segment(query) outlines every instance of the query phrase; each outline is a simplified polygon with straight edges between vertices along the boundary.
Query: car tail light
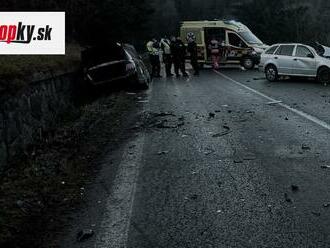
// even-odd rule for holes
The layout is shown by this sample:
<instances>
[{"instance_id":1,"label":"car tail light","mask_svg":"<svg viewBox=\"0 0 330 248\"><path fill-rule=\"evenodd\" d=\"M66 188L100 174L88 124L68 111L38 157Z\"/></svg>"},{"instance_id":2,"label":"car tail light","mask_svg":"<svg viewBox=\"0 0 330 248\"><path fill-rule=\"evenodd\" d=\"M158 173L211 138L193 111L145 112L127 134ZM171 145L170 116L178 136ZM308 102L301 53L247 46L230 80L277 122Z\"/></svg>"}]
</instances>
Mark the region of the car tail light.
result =
<instances>
[{"instance_id":1,"label":"car tail light","mask_svg":"<svg viewBox=\"0 0 330 248\"><path fill-rule=\"evenodd\" d=\"M135 67L136 69L134 62L128 62L130 63L126 64L126 72L131 72L135 71Z\"/></svg>"}]
</instances>

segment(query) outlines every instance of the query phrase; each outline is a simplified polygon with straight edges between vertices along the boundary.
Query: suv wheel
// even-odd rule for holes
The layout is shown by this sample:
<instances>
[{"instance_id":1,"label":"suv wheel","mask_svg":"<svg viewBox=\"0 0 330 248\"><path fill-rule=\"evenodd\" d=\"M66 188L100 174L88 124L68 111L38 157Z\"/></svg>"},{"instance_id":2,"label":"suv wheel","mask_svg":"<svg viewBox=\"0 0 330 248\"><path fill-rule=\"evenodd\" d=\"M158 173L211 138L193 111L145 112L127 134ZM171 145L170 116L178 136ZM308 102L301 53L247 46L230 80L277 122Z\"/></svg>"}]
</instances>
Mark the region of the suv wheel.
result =
<instances>
[{"instance_id":1,"label":"suv wheel","mask_svg":"<svg viewBox=\"0 0 330 248\"><path fill-rule=\"evenodd\" d=\"M255 67L255 63L252 58L246 57L248 58L243 58L242 64L245 69L250 70L254 68Z\"/></svg>"},{"instance_id":2,"label":"suv wheel","mask_svg":"<svg viewBox=\"0 0 330 248\"><path fill-rule=\"evenodd\" d=\"M266 67L265 71L266 79L271 82L274 82L278 80L278 73L277 69L274 65L270 65Z\"/></svg>"},{"instance_id":3,"label":"suv wheel","mask_svg":"<svg viewBox=\"0 0 330 248\"><path fill-rule=\"evenodd\" d=\"M327 84L330 83L330 69L325 67L321 68L320 68L318 72L317 78L319 82L323 84Z\"/></svg>"}]
</instances>

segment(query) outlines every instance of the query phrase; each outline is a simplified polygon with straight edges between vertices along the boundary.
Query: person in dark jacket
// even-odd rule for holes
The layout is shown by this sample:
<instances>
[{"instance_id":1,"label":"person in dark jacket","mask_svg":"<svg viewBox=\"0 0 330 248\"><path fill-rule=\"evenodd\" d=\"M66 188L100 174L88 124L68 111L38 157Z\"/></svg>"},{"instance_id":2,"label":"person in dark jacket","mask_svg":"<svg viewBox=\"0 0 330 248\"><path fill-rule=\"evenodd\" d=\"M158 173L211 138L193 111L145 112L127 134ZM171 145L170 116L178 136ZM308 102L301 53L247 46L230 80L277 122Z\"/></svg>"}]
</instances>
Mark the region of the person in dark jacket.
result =
<instances>
[{"instance_id":1,"label":"person in dark jacket","mask_svg":"<svg viewBox=\"0 0 330 248\"><path fill-rule=\"evenodd\" d=\"M179 71L181 71L182 75L186 77L188 75L186 72L185 67L185 63L186 47L180 38L171 37L171 50L173 58L174 65L175 71L176 76L179 77L180 75Z\"/></svg>"},{"instance_id":2,"label":"person in dark jacket","mask_svg":"<svg viewBox=\"0 0 330 248\"><path fill-rule=\"evenodd\" d=\"M190 55L190 61L192 66L194 70L194 75L199 75L198 55L198 50L196 41L195 41L196 39L194 34L188 34L187 40L188 44L188 52Z\"/></svg>"}]
</instances>

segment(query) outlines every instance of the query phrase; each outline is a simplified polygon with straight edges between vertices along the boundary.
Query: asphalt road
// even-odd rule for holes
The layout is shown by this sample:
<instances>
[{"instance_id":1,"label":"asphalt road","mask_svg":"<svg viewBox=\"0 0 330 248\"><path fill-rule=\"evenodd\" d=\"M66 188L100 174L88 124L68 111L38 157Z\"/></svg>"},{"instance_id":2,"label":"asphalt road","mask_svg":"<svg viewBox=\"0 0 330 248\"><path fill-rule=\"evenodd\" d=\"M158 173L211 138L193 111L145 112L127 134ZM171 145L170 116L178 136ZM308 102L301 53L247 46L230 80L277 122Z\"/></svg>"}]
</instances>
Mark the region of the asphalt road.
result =
<instances>
[{"instance_id":1,"label":"asphalt road","mask_svg":"<svg viewBox=\"0 0 330 248\"><path fill-rule=\"evenodd\" d=\"M309 80L294 79L269 84L258 71L242 71L238 69L222 69L219 73L209 70L202 71L199 77L160 79L155 80L148 94L137 102L143 105L145 118L143 128L121 152L118 174L102 212L102 216L96 226L95 238L86 245L80 244L74 247L128 247L132 248L181 247L330 247L330 169L321 167L329 165L330 132L330 88Z\"/></svg>"}]
</instances>

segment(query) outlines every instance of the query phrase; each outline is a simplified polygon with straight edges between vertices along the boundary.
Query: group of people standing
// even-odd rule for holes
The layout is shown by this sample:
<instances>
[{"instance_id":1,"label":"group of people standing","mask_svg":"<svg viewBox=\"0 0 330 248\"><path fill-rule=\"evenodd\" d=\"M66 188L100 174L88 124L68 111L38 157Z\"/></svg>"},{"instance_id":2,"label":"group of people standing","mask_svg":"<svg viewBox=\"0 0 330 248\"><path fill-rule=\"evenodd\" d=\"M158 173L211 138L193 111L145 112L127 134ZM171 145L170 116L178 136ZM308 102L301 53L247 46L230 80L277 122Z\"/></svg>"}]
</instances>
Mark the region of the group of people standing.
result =
<instances>
[{"instance_id":1,"label":"group of people standing","mask_svg":"<svg viewBox=\"0 0 330 248\"><path fill-rule=\"evenodd\" d=\"M187 37L188 45L187 47L180 38L172 36L169 40L167 37L163 38L159 41L155 38L147 43L147 50L149 55L150 61L152 68L152 77L161 77L160 73L161 71L161 56L163 59L163 63L165 64L165 68L166 76L169 77L175 76L172 73L172 68L174 64L174 74L178 77L182 76L186 77L189 75L186 71L185 62L187 51L188 51L191 63L194 70L194 75L199 75L198 58L198 53L197 44L194 37Z\"/></svg>"},{"instance_id":2,"label":"group of people standing","mask_svg":"<svg viewBox=\"0 0 330 248\"><path fill-rule=\"evenodd\" d=\"M161 71L161 57L163 58L162 60L165 65L166 76L169 77L175 76L172 73L172 68L174 64L174 71L177 77L184 76L184 77L188 76L185 66L185 62L187 51L189 56L190 62L194 71L194 75L199 75L198 52L198 48L195 35L192 33L187 33L187 47L183 42L180 37L176 37L172 36L169 40L167 37L163 38L159 41L155 38L151 40L147 43L147 50L149 54L150 61L152 68L152 77L161 77L160 73ZM222 58L226 58L227 54L225 43L218 40L214 37L212 37L208 44L208 50L212 60L212 64L214 69L219 69Z\"/></svg>"}]
</instances>

